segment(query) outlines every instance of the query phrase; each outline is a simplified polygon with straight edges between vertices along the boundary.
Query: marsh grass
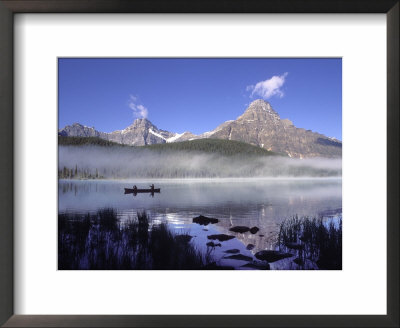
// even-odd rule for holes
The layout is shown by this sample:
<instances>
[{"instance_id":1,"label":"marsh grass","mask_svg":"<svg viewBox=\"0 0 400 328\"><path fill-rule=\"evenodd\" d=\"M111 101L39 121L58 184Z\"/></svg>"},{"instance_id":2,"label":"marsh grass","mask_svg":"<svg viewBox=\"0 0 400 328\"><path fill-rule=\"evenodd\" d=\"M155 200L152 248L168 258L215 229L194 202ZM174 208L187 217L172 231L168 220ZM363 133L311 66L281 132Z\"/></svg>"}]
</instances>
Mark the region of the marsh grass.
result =
<instances>
[{"instance_id":1,"label":"marsh grass","mask_svg":"<svg viewBox=\"0 0 400 328\"><path fill-rule=\"evenodd\" d=\"M277 244L280 250L294 252L298 256L296 260L300 267L304 266L306 259L316 263L320 269L327 270L342 270L342 219L335 220L331 219L327 220L312 218L300 218L296 216L292 218L284 221L280 225Z\"/></svg>"},{"instance_id":2,"label":"marsh grass","mask_svg":"<svg viewBox=\"0 0 400 328\"><path fill-rule=\"evenodd\" d=\"M145 212L137 213L137 217L121 224L114 209L103 209L94 214L77 215L73 214L60 214L58 218L58 269L63 270L78 270L82 269L101 270L159 269L200 269L206 266L212 260L209 254L203 254L190 243L191 236L183 234L176 235L168 227L166 223L156 224L150 224L150 218Z\"/></svg>"}]
</instances>

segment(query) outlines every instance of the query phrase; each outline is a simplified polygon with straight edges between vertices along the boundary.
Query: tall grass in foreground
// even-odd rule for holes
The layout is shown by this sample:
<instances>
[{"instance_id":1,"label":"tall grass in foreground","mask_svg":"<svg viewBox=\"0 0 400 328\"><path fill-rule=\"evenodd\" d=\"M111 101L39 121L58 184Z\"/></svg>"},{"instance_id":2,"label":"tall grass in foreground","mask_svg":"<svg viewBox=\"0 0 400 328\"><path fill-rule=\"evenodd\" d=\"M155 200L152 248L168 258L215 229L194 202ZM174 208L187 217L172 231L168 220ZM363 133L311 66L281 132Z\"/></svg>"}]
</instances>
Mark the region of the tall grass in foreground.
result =
<instances>
[{"instance_id":1,"label":"tall grass in foreground","mask_svg":"<svg viewBox=\"0 0 400 328\"><path fill-rule=\"evenodd\" d=\"M320 269L329 270L342 270L342 219L335 220L331 219L327 221L320 219L300 218L296 217L283 221L280 226L278 237L278 246L280 250L291 251L295 251L298 257L297 262L300 266L304 265L306 260L310 260L316 263Z\"/></svg>"},{"instance_id":2,"label":"tall grass in foreground","mask_svg":"<svg viewBox=\"0 0 400 328\"><path fill-rule=\"evenodd\" d=\"M137 214L137 218L121 224L114 209L103 209L94 214L79 215L71 214L60 214L58 218L58 266L59 270L72 269L110 269L114 270L123 269L200 269L207 265L211 259L207 256L203 256L190 242L191 237L187 235L177 235L170 231L166 223L155 225L150 225L149 218L145 212Z\"/></svg>"}]
</instances>

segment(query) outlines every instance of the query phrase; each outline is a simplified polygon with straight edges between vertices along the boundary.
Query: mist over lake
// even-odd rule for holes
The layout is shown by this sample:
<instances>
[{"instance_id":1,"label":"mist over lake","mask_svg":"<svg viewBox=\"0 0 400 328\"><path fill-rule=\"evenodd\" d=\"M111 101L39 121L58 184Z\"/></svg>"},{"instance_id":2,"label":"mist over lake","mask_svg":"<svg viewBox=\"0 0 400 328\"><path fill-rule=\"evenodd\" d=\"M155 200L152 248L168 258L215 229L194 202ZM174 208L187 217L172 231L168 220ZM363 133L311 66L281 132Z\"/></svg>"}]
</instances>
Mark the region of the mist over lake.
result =
<instances>
[{"instance_id":1,"label":"mist over lake","mask_svg":"<svg viewBox=\"0 0 400 328\"><path fill-rule=\"evenodd\" d=\"M104 147L89 145L91 146L59 146L59 173L66 169L73 174L76 169L79 177L83 171L86 177L92 177L96 175L112 179L137 178L205 178L246 177L341 177L342 164L341 159L313 158L298 159L281 156L254 156L246 154L227 156L216 153L208 153L181 151L158 151L137 147Z\"/></svg>"}]
</instances>

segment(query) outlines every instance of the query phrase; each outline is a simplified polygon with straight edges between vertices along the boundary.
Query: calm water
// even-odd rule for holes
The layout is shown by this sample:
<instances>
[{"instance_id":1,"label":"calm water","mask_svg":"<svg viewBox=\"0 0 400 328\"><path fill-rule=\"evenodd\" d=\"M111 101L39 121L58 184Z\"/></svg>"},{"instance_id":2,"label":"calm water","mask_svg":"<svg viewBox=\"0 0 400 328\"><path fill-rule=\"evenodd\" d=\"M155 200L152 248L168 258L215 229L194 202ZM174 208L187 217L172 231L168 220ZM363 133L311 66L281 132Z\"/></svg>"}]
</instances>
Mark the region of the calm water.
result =
<instances>
[{"instance_id":1,"label":"calm water","mask_svg":"<svg viewBox=\"0 0 400 328\"><path fill-rule=\"evenodd\" d=\"M206 250L207 235L223 233L234 234L236 238L222 243L213 250L213 254L221 265L241 266L245 261L223 259L226 255L225 251L234 248L239 249L241 254L253 257L258 250L273 248L280 222L295 215L313 217L324 217L341 216L342 202L342 183L340 179L290 179L286 180L266 179L258 179L222 180L212 180L114 181L81 181L59 180L59 213L81 213L94 212L101 208L110 207L116 209L122 221L136 216L137 211L147 210L154 223L166 221L175 229L181 232L186 232L193 236L192 242L200 249ZM149 194L139 194L135 197L131 194L124 194L124 187L132 188L134 183L140 188L147 188L152 183L162 191L153 197ZM219 223L206 226L191 223L192 219L200 215L209 216L219 219ZM229 231L230 227L238 225L251 227L256 226L261 230L256 234L247 233L235 234ZM279 262L270 264L272 269L279 269ZM252 250L245 249L248 244L255 245Z\"/></svg>"}]
</instances>

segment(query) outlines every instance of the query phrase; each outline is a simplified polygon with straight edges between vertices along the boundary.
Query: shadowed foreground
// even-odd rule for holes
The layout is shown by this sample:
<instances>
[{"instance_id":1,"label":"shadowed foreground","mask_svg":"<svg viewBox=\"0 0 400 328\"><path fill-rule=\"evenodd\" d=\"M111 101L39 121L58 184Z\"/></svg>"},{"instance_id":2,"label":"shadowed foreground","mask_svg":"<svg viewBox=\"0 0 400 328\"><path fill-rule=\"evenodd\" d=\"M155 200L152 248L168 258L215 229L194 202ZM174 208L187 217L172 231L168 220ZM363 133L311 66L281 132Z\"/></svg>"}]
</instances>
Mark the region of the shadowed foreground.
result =
<instances>
[{"instance_id":1,"label":"shadowed foreground","mask_svg":"<svg viewBox=\"0 0 400 328\"><path fill-rule=\"evenodd\" d=\"M228 241L236 238L238 234L256 234L260 230L256 227L236 226L228 230L236 234L209 234L207 228L207 250L202 252L191 242L192 236L188 234L176 234L170 230L167 223L151 224L147 213L138 213L136 218L121 223L114 209L102 209L93 214L59 214L58 231L58 269L63 270L123 270L142 269L165 270L191 270L208 269L214 270L243 268L268 270L272 269L295 270L342 270L342 218L325 220L293 217L281 223L272 249L253 250L251 253L241 254L239 249L229 249L222 254L213 251ZM194 224L205 225L218 223L218 219L201 216L193 218ZM239 261L241 265L223 264L224 260L232 260ZM255 245L249 244L246 250L252 250Z\"/></svg>"},{"instance_id":2,"label":"shadowed foreground","mask_svg":"<svg viewBox=\"0 0 400 328\"><path fill-rule=\"evenodd\" d=\"M192 237L186 234L176 235L169 230L167 224L152 225L150 230L149 219L146 213L138 213L136 218L125 223L120 223L114 210L110 209L103 209L94 214L78 215L60 214L58 220L58 269L63 270L95 269L116 270L143 269L201 269L211 262L209 254L203 256L190 242Z\"/></svg>"}]
</instances>

